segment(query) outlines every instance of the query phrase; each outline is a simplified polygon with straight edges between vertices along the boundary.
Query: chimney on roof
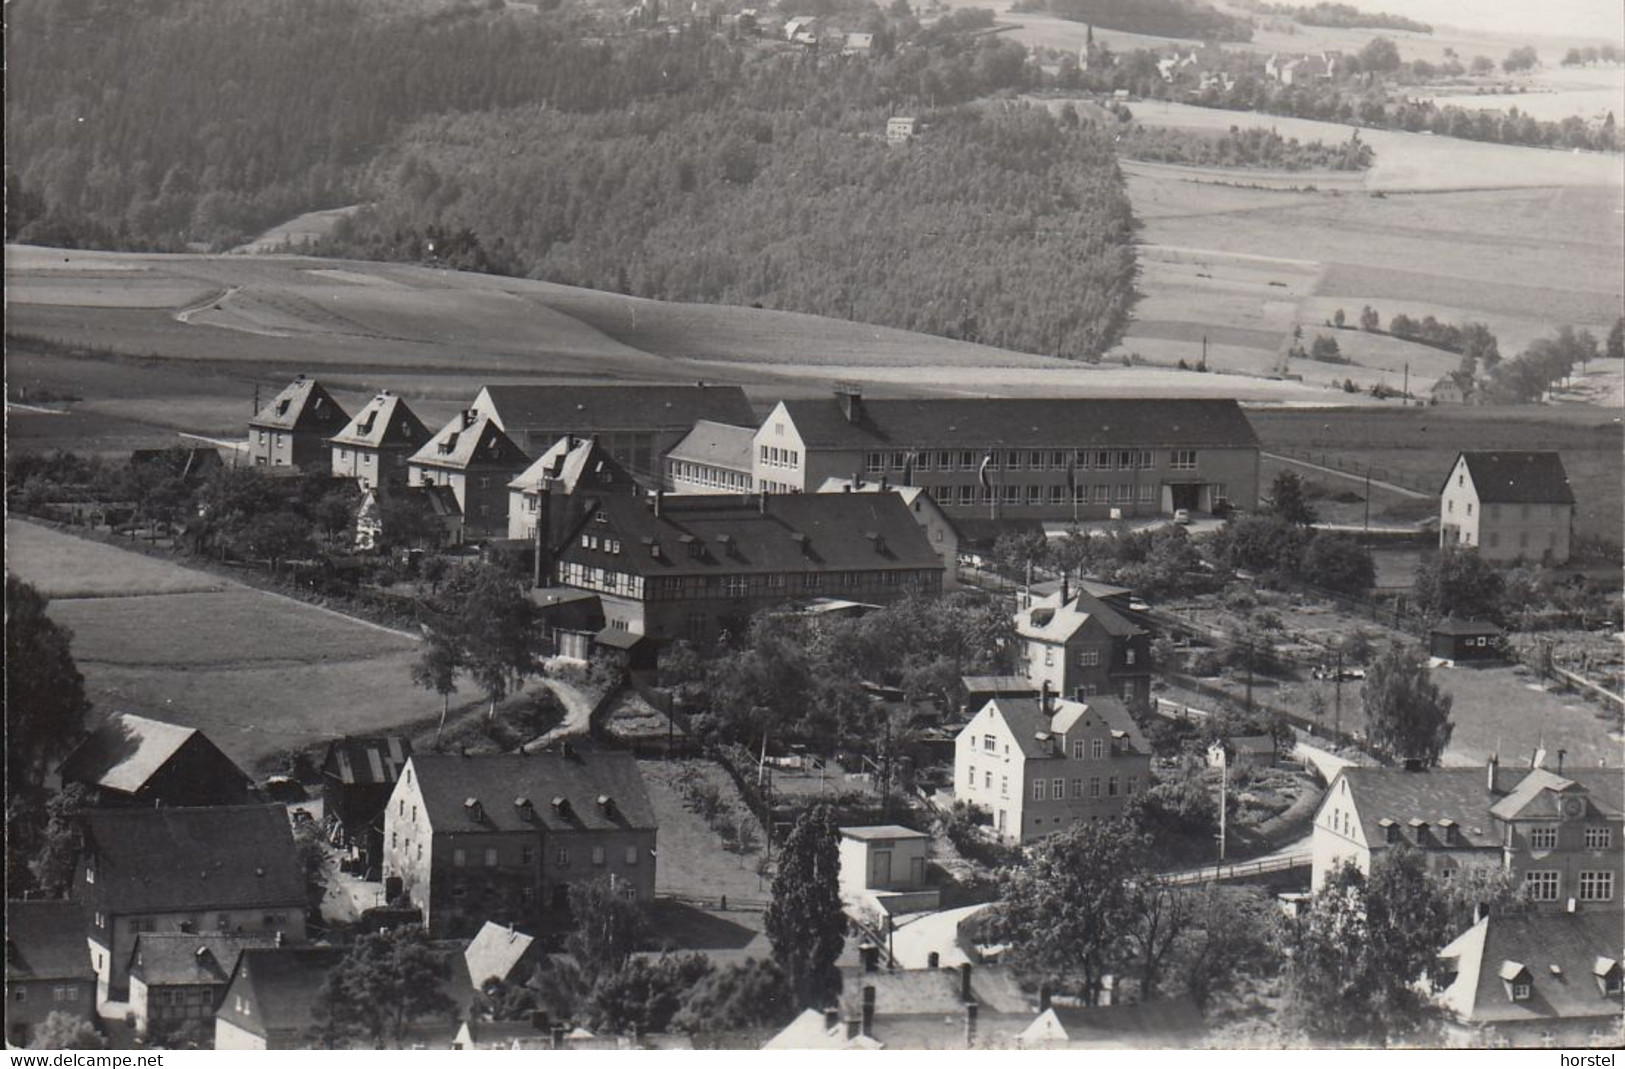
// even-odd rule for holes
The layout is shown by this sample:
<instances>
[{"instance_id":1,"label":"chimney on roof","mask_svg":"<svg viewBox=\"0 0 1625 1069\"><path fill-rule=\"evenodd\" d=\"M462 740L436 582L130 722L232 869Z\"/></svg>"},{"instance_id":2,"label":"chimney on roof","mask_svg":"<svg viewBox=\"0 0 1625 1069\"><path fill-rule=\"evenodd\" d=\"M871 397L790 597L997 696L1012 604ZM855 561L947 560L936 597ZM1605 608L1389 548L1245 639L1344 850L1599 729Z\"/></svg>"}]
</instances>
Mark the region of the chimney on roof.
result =
<instances>
[{"instance_id":1,"label":"chimney on roof","mask_svg":"<svg viewBox=\"0 0 1625 1069\"><path fill-rule=\"evenodd\" d=\"M865 942L859 946L860 959L863 971L868 974L878 971L879 953L879 947L873 943Z\"/></svg>"},{"instance_id":2,"label":"chimney on roof","mask_svg":"<svg viewBox=\"0 0 1625 1069\"><path fill-rule=\"evenodd\" d=\"M1069 573L1063 570L1060 592L1060 604L1063 608L1069 603L1071 599L1069 583Z\"/></svg>"},{"instance_id":3,"label":"chimney on roof","mask_svg":"<svg viewBox=\"0 0 1625 1069\"><path fill-rule=\"evenodd\" d=\"M1566 749L1560 748L1557 752L1557 761L1556 772L1561 774L1563 768L1564 760L1566 756Z\"/></svg>"},{"instance_id":4,"label":"chimney on roof","mask_svg":"<svg viewBox=\"0 0 1625 1069\"><path fill-rule=\"evenodd\" d=\"M862 990L861 1025L861 1034L868 1037L872 1037L876 1004L876 988L872 985L865 985Z\"/></svg>"},{"instance_id":5,"label":"chimney on roof","mask_svg":"<svg viewBox=\"0 0 1625 1069\"><path fill-rule=\"evenodd\" d=\"M1041 714L1046 717L1054 717L1054 696L1049 679L1042 680L1039 700Z\"/></svg>"},{"instance_id":6,"label":"chimney on roof","mask_svg":"<svg viewBox=\"0 0 1625 1069\"><path fill-rule=\"evenodd\" d=\"M862 407L862 396L861 389L854 385L843 385L837 387L834 392L844 417L848 423L857 423L861 421L863 412Z\"/></svg>"},{"instance_id":7,"label":"chimney on roof","mask_svg":"<svg viewBox=\"0 0 1625 1069\"><path fill-rule=\"evenodd\" d=\"M1498 755L1492 754L1489 758L1486 765L1487 779L1486 788L1488 793L1493 794L1498 793L1497 787Z\"/></svg>"},{"instance_id":8,"label":"chimney on roof","mask_svg":"<svg viewBox=\"0 0 1625 1069\"><path fill-rule=\"evenodd\" d=\"M928 954L927 967L933 969L939 968L940 964L940 954L936 951L932 951Z\"/></svg>"},{"instance_id":9,"label":"chimney on roof","mask_svg":"<svg viewBox=\"0 0 1625 1069\"><path fill-rule=\"evenodd\" d=\"M960 997L963 1002L972 1002L972 989L971 984L972 966L968 961L959 965L960 981Z\"/></svg>"},{"instance_id":10,"label":"chimney on roof","mask_svg":"<svg viewBox=\"0 0 1625 1069\"><path fill-rule=\"evenodd\" d=\"M476 822L483 822L484 818L483 806L477 798L473 797L468 797L463 804L466 815L472 820Z\"/></svg>"},{"instance_id":11,"label":"chimney on roof","mask_svg":"<svg viewBox=\"0 0 1625 1069\"><path fill-rule=\"evenodd\" d=\"M965 1048L971 1048L975 1045L977 1033L979 1006L974 1002L970 1002L965 1005Z\"/></svg>"},{"instance_id":12,"label":"chimney on roof","mask_svg":"<svg viewBox=\"0 0 1625 1069\"><path fill-rule=\"evenodd\" d=\"M832 1031L840 1026L840 1012L839 1007L827 1007L824 1011L824 1026L826 1031Z\"/></svg>"},{"instance_id":13,"label":"chimney on roof","mask_svg":"<svg viewBox=\"0 0 1625 1069\"><path fill-rule=\"evenodd\" d=\"M1049 983L1041 983L1039 990L1039 1011L1044 1012L1050 1010L1052 1003L1052 991Z\"/></svg>"}]
</instances>

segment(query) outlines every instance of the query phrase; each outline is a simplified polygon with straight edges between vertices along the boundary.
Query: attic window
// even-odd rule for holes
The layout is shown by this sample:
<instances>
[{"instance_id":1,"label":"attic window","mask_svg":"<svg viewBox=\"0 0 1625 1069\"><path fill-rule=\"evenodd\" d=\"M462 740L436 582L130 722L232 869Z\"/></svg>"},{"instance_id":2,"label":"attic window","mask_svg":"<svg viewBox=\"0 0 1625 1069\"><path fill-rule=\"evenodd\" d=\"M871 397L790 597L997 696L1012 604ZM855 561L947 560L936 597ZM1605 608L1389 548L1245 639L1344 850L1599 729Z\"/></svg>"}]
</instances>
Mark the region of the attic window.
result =
<instances>
[{"instance_id":1,"label":"attic window","mask_svg":"<svg viewBox=\"0 0 1625 1069\"><path fill-rule=\"evenodd\" d=\"M1041 627L1047 626L1052 620L1054 616L1054 610L1049 608L1034 609L1031 614L1031 621L1034 626Z\"/></svg>"},{"instance_id":2,"label":"attic window","mask_svg":"<svg viewBox=\"0 0 1625 1069\"><path fill-rule=\"evenodd\" d=\"M1508 998L1513 1001L1528 1001L1532 995L1532 977L1526 966L1519 962L1508 959L1503 962L1498 974L1504 985Z\"/></svg>"},{"instance_id":3,"label":"attic window","mask_svg":"<svg viewBox=\"0 0 1625 1069\"><path fill-rule=\"evenodd\" d=\"M459 437L459 432L453 431L438 445L438 452L442 455L448 455L454 451Z\"/></svg>"},{"instance_id":4,"label":"attic window","mask_svg":"<svg viewBox=\"0 0 1625 1069\"><path fill-rule=\"evenodd\" d=\"M1390 818L1384 817L1379 821L1379 825L1383 828L1384 841L1388 843L1394 843L1399 842L1401 834L1399 824Z\"/></svg>"},{"instance_id":5,"label":"attic window","mask_svg":"<svg viewBox=\"0 0 1625 1069\"><path fill-rule=\"evenodd\" d=\"M281 399L277 405L277 415L285 415L290 404L290 399Z\"/></svg>"},{"instance_id":6,"label":"attic window","mask_svg":"<svg viewBox=\"0 0 1625 1069\"><path fill-rule=\"evenodd\" d=\"M1456 822L1448 818L1444 818L1437 823L1445 845L1460 845L1460 830Z\"/></svg>"}]
</instances>

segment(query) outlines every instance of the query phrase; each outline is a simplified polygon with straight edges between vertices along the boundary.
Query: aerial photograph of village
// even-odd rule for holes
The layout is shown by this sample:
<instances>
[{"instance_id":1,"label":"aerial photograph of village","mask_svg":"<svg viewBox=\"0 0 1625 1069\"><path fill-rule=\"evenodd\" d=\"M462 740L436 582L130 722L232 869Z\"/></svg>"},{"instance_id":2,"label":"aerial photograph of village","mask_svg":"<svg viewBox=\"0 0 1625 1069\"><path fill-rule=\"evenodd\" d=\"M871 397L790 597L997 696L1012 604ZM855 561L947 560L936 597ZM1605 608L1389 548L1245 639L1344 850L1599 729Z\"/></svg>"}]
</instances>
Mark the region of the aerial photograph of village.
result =
<instances>
[{"instance_id":1,"label":"aerial photograph of village","mask_svg":"<svg viewBox=\"0 0 1625 1069\"><path fill-rule=\"evenodd\" d=\"M13 1051L377 1050L1055 1051L1587 1050L1625 1045L1625 10L1614 0L11 0L5 2L5 1042ZM162 1066L161 1058L49 1062L13 1053L11 1064Z\"/></svg>"}]
</instances>

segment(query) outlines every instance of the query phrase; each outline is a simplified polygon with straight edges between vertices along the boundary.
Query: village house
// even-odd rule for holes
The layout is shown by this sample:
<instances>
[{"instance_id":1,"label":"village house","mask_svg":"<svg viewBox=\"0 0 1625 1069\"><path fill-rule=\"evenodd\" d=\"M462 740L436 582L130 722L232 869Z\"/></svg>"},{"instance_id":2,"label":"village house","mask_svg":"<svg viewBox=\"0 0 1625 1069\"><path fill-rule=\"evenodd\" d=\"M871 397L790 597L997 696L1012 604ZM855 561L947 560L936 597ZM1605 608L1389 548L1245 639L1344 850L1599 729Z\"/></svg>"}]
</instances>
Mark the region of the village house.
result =
<instances>
[{"instance_id":1,"label":"village house","mask_svg":"<svg viewBox=\"0 0 1625 1069\"><path fill-rule=\"evenodd\" d=\"M458 414L407 461L410 486L446 486L454 493L462 518L462 530L474 538L505 537L508 531L509 482L529 466L530 460L491 417L473 408Z\"/></svg>"},{"instance_id":2,"label":"village house","mask_svg":"<svg viewBox=\"0 0 1625 1069\"><path fill-rule=\"evenodd\" d=\"M1209 512L1222 505L1257 508L1259 443L1247 418L1235 401L1210 399L1040 398L869 400L855 388L842 387L832 398L781 401L757 429L753 459L756 486L778 492L815 490L828 479L861 475L924 488L956 522L987 519L1088 520Z\"/></svg>"},{"instance_id":3,"label":"village house","mask_svg":"<svg viewBox=\"0 0 1625 1069\"><path fill-rule=\"evenodd\" d=\"M1454 376L1448 375L1439 378L1429 392L1429 399L1432 404L1458 405L1466 402L1468 395Z\"/></svg>"},{"instance_id":4,"label":"village house","mask_svg":"<svg viewBox=\"0 0 1625 1069\"><path fill-rule=\"evenodd\" d=\"M96 1003L96 978L85 936L88 917L78 901L33 900L7 900L6 909L5 1035L9 1045L27 1047L34 1028L55 1011L94 1022Z\"/></svg>"},{"instance_id":5,"label":"village house","mask_svg":"<svg viewBox=\"0 0 1625 1069\"><path fill-rule=\"evenodd\" d=\"M469 977L475 990L482 990L493 981L509 985L521 985L528 980L530 972L541 956L541 949L534 937L516 929L513 925L501 925L487 920L463 951Z\"/></svg>"},{"instance_id":6,"label":"village house","mask_svg":"<svg viewBox=\"0 0 1625 1069\"><path fill-rule=\"evenodd\" d=\"M66 757L56 775L62 785L79 784L92 789L99 806L216 806L245 804L256 800L252 780L199 730L128 713L115 711Z\"/></svg>"},{"instance_id":7,"label":"village house","mask_svg":"<svg viewBox=\"0 0 1625 1069\"><path fill-rule=\"evenodd\" d=\"M915 117L895 116L888 119L885 132L887 142L894 145L899 144L905 144L913 139L919 133L919 122Z\"/></svg>"},{"instance_id":8,"label":"village house","mask_svg":"<svg viewBox=\"0 0 1625 1069\"><path fill-rule=\"evenodd\" d=\"M723 633L742 633L755 612L827 596L873 604L888 604L912 593L933 594L941 590L943 564L902 499L890 494L656 495L643 499L617 495L592 500L580 522L562 539L553 574L558 584L598 593L609 628L664 641L681 638L707 647Z\"/></svg>"},{"instance_id":9,"label":"village house","mask_svg":"<svg viewBox=\"0 0 1625 1069\"><path fill-rule=\"evenodd\" d=\"M976 967L966 962L955 968L894 969L881 966L881 948L867 944L860 948L861 965L841 967L842 987L837 1004L824 1008L810 1007L762 1046L764 1050L855 1050L1010 1049L1018 1045L1016 1039L1048 1005L1044 991L1033 997L1023 992L1013 972L1001 966Z\"/></svg>"},{"instance_id":10,"label":"village house","mask_svg":"<svg viewBox=\"0 0 1625 1069\"><path fill-rule=\"evenodd\" d=\"M328 470L329 465L328 439L342 430L349 421L349 416L320 383L301 374L256 414L249 422L249 452L256 466L314 471Z\"/></svg>"},{"instance_id":11,"label":"village house","mask_svg":"<svg viewBox=\"0 0 1625 1069\"><path fill-rule=\"evenodd\" d=\"M1267 734L1236 735L1212 741L1207 748L1206 760L1210 768L1225 765L1233 768L1246 767L1262 769L1275 767L1278 759L1278 748L1274 736Z\"/></svg>"},{"instance_id":12,"label":"village house","mask_svg":"<svg viewBox=\"0 0 1625 1069\"><path fill-rule=\"evenodd\" d=\"M405 486L407 479L407 460L430 438L427 428L403 399L384 390L370 400L341 430L330 439L332 470L334 477L355 479L363 490L373 489L387 482Z\"/></svg>"},{"instance_id":13,"label":"village house","mask_svg":"<svg viewBox=\"0 0 1625 1069\"><path fill-rule=\"evenodd\" d=\"M702 420L739 425L755 425L755 415L743 390L736 386L692 384L624 385L488 385L481 389L471 408L489 417L527 453L533 456L565 437L593 438L631 473L653 485L660 479L662 458Z\"/></svg>"},{"instance_id":14,"label":"village house","mask_svg":"<svg viewBox=\"0 0 1625 1069\"><path fill-rule=\"evenodd\" d=\"M956 742L954 797L988 813L999 836L1007 842L1026 844L1079 821L1120 816L1131 798L1151 786L1151 749L1124 705L1115 698L1093 698L1085 702L1055 698L1046 688L1037 699L997 698L988 702L959 733Z\"/></svg>"},{"instance_id":15,"label":"village house","mask_svg":"<svg viewBox=\"0 0 1625 1069\"><path fill-rule=\"evenodd\" d=\"M330 743L320 767L324 816L338 822L346 841L359 849L369 872L377 871L382 861L382 815L406 762L413 755L410 739L399 735L362 737L345 736Z\"/></svg>"},{"instance_id":16,"label":"village house","mask_svg":"<svg viewBox=\"0 0 1625 1069\"><path fill-rule=\"evenodd\" d=\"M747 493L755 490L751 461L751 447L756 431L754 426L739 426L704 420L697 422L691 431L665 455L665 485L675 493L713 493L722 492Z\"/></svg>"},{"instance_id":17,"label":"village house","mask_svg":"<svg viewBox=\"0 0 1625 1069\"><path fill-rule=\"evenodd\" d=\"M594 439L566 436L551 445L527 468L509 483L508 534L509 539L535 540L539 521L543 521L549 538L556 540L560 530L572 521L571 505L579 505L581 498L574 495L623 493L641 495L641 488L629 471Z\"/></svg>"},{"instance_id":18,"label":"village house","mask_svg":"<svg viewBox=\"0 0 1625 1069\"><path fill-rule=\"evenodd\" d=\"M152 932L280 933L287 942L304 941L307 900L304 876L286 807L279 804L184 808L91 810L84 816L84 844L70 896L84 907L93 967L98 978L98 1002L128 998L128 967L137 937Z\"/></svg>"},{"instance_id":19,"label":"village house","mask_svg":"<svg viewBox=\"0 0 1625 1069\"><path fill-rule=\"evenodd\" d=\"M1014 620L1018 640L1022 643L1022 669L1035 684L1046 685L1055 693L1086 701L1096 696L1116 697L1135 708L1149 708L1151 675L1150 635L1105 603L1081 590L1074 595L1064 581L1060 590L1050 596L1019 595Z\"/></svg>"},{"instance_id":20,"label":"village house","mask_svg":"<svg viewBox=\"0 0 1625 1069\"><path fill-rule=\"evenodd\" d=\"M480 755L413 755L385 811L385 878L400 878L403 893L423 911L425 927L436 936L472 936L486 921L530 925L550 918L556 925L567 904L571 884L607 878L620 894L648 902L654 895L657 822L635 761L630 753L567 749L565 753Z\"/></svg>"},{"instance_id":21,"label":"village house","mask_svg":"<svg viewBox=\"0 0 1625 1069\"><path fill-rule=\"evenodd\" d=\"M389 499L405 499L422 510L433 521L425 527L429 532L414 549L462 544L463 516L457 495L449 485L433 485L395 487L387 484L365 490L357 507L355 544L358 550L374 550L383 545L389 523L383 503Z\"/></svg>"},{"instance_id":22,"label":"village house","mask_svg":"<svg viewBox=\"0 0 1625 1069\"><path fill-rule=\"evenodd\" d=\"M1561 564L1570 558L1575 499L1559 453L1553 452L1461 452L1441 488L1440 546L1471 547L1488 560L1509 561L1521 558Z\"/></svg>"},{"instance_id":23,"label":"village house","mask_svg":"<svg viewBox=\"0 0 1625 1069\"><path fill-rule=\"evenodd\" d=\"M940 891L928 885L927 878L931 841L930 834L895 825L839 828L840 887L843 903L860 911L875 911L889 916L937 910Z\"/></svg>"},{"instance_id":24,"label":"village house","mask_svg":"<svg viewBox=\"0 0 1625 1069\"><path fill-rule=\"evenodd\" d=\"M153 932L138 936L129 965L130 988L129 1013L138 1035L165 1036L193 1024L213 1036L214 1016L241 953L247 948L276 946L275 934L250 934Z\"/></svg>"},{"instance_id":25,"label":"village house","mask_svg":"<svg viewBox=\"0 0 1625 1069\"><path fill-rule=\"evenodd\" d=\"M847 477L827 480L817 489L818 493L897 493L911 512L943 563L943 591L959 588L958 576L960 536L958 528L952 519L922 487L894 486L883 476L877 480L866 479L859 473Z\"/></svg>"},{"instance_id":26,"label":"village house","mask_svg":"<svg viewBox=\"0 0 1625 1069\"><path fill-rule=\"evenodd\" d=\"M845 36L845 40L841 55L846 56L868 57L873 53L874 43L874 33L848 32Z\"/></svg>"},{"instance_id":27,"label":"village house","mask_svg":"<svg viewBox=\"0 0 1625 1069\"><path fill-rule=\"evenodd\" d=\"M1622 818L1625 785L1618 768L1504 769L1493 759L1485 767L1420 769L1348 767L1333 781L1315 816L1312 838L1312 885L1317 890L1331 872L1348 860L1368 874L1375 855L1402 843L1419 851L1435 876L1448 882L1470 866L1510 872L1537 911L1570 909L1620 912L1618 890L1625 865Z\"/></svg>"},{"instance_id":28,"label":"village house","mask_svg":"<svg viewBox=\"0 0 1625 1069\"><path fill-rule=\"evenodd\" d=\"M1622 992L1621 919L1617 912L1487 914L1440 951L1437 968L1429 978L1435 991L1434 1000L1451 1018L1447 1033L1460 1046L1563 1047L1618 1048L1625 1039L1625 996Z\"/></svg>"}]
</instances>

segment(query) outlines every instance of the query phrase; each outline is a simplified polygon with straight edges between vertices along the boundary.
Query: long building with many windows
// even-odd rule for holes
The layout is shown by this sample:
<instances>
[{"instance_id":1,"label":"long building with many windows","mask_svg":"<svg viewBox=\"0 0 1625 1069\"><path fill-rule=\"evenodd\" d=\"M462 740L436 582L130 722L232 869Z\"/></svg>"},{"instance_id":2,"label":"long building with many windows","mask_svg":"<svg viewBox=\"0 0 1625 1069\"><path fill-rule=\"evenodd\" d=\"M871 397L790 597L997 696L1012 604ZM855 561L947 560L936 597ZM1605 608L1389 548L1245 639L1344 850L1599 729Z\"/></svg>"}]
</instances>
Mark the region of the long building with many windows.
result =
<instances>
[{"instance_id":1,"label":"long building with many windows","mask_svg":"<svg viewBox=\"0 0 1625 1069\"><path fill-rule=\"evenodd\" d=\"M1103 519L1214 511L1225 505L1256 508L1259 479L1259 441L1244 413L1232 399L1077 398L870 400L854 389L843 389L828 399L780 401L757 430L750 462L757 487L776 492L812 491L831 478L888 477L893 483L922 486L951 516L1013 519Z\"/></svg>"}]
</instances>

